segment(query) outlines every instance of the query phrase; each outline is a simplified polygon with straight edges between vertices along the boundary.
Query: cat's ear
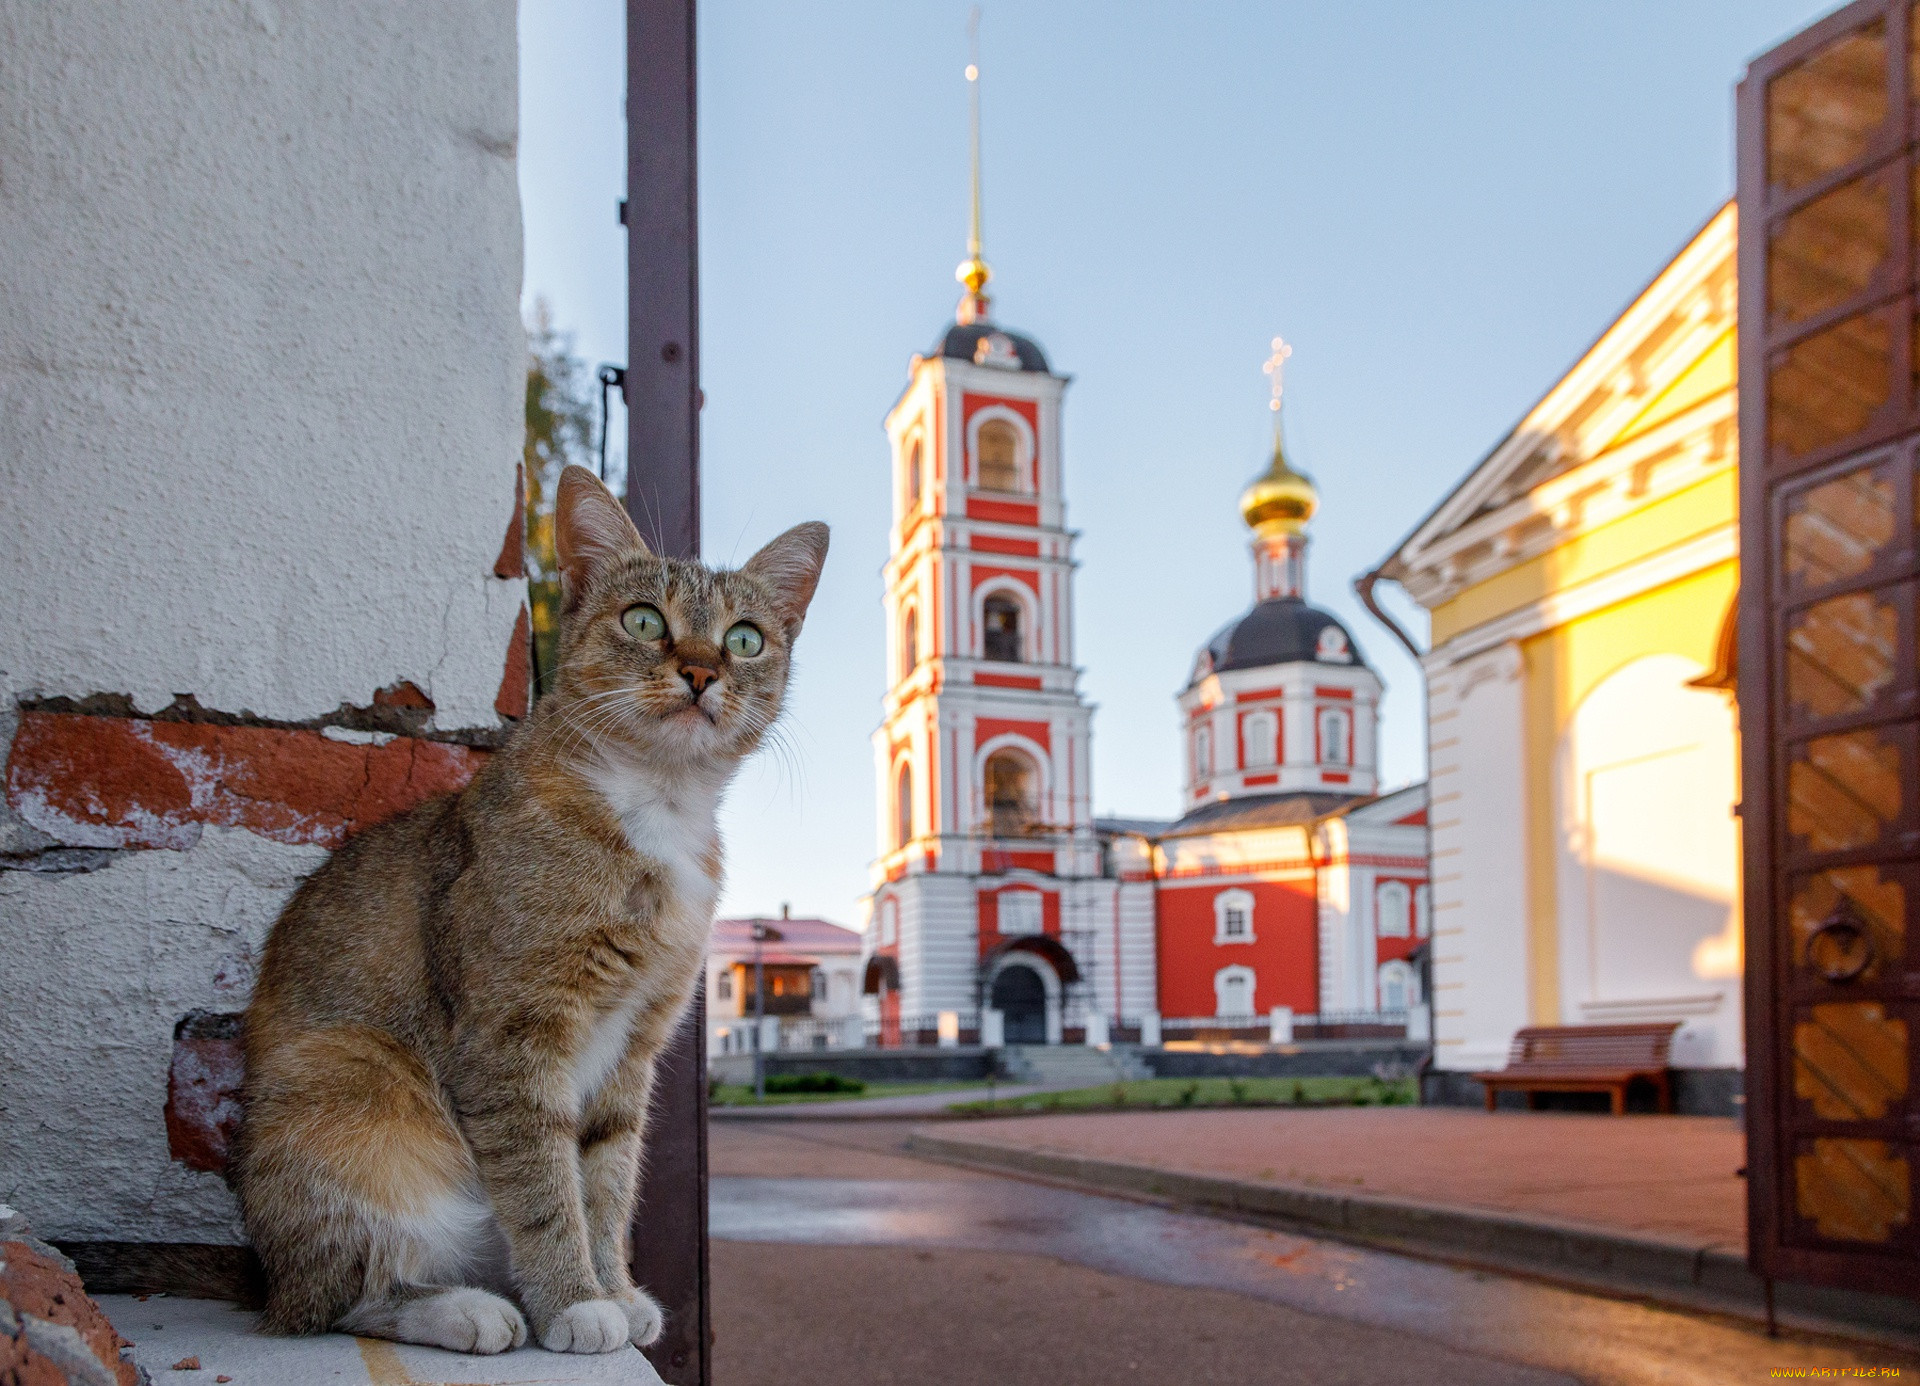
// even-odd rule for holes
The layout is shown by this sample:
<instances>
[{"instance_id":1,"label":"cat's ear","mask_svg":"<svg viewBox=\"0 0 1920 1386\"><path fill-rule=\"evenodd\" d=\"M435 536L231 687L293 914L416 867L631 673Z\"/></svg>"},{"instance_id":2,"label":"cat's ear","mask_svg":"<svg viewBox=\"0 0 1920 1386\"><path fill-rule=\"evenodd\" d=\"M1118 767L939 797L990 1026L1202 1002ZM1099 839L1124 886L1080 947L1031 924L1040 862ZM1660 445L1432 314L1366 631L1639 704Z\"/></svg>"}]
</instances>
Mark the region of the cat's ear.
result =
<instances>
[{"instance_id":1,"label":"cat's ear","mask_svg":"<svg viewBox=\"0 0 1920 1386\"><path fill-rule=\"evenodd\" d=\"M565 606L572 608L598 568L612 558L649 550L623 507L593 473L580 465L568 465L561 473L556 494L555 533L558 565L563 581Z\"/></svg>"},{"instance_id":2,"label":"cat's ear","mask_svg":"<svg viewBox=\"0 0 1920 1386\"><path fill-rule=\"evenodd\" d=\"M794 527L770 542L751 558L740 571L765 583L772 589L788 640L797 635L816 589L829 547L829 527L821 522L806 522Z\"/></svg>"}]
</instances>

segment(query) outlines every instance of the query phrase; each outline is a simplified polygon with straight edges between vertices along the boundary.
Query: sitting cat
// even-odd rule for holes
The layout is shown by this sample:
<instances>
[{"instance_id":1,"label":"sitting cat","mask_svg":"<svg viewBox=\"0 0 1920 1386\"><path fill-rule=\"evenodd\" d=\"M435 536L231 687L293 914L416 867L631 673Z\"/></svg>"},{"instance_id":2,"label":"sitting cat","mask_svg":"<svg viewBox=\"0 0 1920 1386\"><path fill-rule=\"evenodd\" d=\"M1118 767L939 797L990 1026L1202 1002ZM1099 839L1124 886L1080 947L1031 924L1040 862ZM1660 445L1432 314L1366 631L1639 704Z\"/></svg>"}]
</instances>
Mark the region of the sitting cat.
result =
<instances>
[{"instance_id":1,"label":"sitting cat","mask_svg":"<svg viewBox=\"0 0 1920 1386\"><path fill-rule=\"evenodd\" d=\"M300 887L272 929L245 1025L247 1073L236 1182L247 1228L270 1277L265 1332L348 1332L489 1354L535 1339L552 1351L603 1352L659 1337L663 1312L629 1277L627 1247L653 1067L698 986L723 867L715 813L725 786L779 715L796 640L829 547L826 525L797 525L732 573L651 555L619 504L585 468L567 467L557 488L557 546L563 585L556 681L524 726L465 788L355 837Z\"/></svg>"}]
</instances>

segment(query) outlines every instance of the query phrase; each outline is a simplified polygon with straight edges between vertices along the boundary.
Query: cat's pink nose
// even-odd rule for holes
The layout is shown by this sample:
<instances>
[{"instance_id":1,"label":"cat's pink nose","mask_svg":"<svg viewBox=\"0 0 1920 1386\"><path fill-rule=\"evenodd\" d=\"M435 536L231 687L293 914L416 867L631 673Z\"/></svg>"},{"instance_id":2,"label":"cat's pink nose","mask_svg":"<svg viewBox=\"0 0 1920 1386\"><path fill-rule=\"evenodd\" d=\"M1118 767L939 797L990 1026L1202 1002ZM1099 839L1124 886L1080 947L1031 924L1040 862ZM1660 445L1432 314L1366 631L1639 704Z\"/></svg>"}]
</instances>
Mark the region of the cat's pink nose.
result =
<instances>
[{"instance_id":1,"label":"cat's pink nose","mask_svg":"<svg viewBox=\"0 0 1920 1386\"><path fill-rule=\"evenodd\" d=\"M708 685L719 678L717 671L699 665L686 665L681 671L683 677L688 683L697 699Z\"/></svg>"}]
</instances>

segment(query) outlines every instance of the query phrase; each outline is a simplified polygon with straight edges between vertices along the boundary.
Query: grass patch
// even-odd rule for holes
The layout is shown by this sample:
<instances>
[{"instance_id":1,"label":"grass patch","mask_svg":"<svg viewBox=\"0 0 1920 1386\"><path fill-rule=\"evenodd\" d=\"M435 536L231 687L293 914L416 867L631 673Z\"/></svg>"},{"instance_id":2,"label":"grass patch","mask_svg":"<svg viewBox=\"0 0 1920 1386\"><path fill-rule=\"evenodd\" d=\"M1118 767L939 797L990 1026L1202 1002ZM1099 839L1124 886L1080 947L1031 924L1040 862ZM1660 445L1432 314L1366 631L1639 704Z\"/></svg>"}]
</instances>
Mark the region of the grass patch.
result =
<instances>
[{"instance_id":1,"label":"grass patch","mask_svg":"<svg viewBox=\"0 0 1920 1386\"><path fill-rule=\"evenodd\" d=\"M770 1076L768 1093L763 1105L756 1103L751 1084L719 1084L710 1088L710 1106L744 1106L786 1104L808 1102L855 1102L877 1098L905 1096L934 1092L976 1089L982 1085L979 1081L906 1083L868 1082L860 1092L794 1092L776 1093L773 1089L774 1080Z\"/></svg>"},{"instance_id":2,"label":"grass patch","mask_svg":"<svg viewBox=\"0 0 1920 1386\"><path fill-rule=\"evenodd\" d=\"M1164 1078L1137 1080L992 1102L978 1101L952 1105L947 1110L970 1115L1052 1112L1241 1107L1411 1105L1418 1099L1415 1082L1410 1078L1387 1081L1369 1076L1353 1078Z\"/></svg>"}]
</instances>

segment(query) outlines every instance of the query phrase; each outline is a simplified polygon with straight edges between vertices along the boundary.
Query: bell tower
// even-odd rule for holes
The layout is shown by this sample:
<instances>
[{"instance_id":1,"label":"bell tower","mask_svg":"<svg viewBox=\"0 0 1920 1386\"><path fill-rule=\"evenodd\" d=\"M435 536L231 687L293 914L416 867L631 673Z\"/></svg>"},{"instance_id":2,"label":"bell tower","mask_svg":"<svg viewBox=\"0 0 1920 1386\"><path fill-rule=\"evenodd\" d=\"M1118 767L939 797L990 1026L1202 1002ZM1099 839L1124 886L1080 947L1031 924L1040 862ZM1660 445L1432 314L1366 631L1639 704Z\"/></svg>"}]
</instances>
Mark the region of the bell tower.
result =
<instances>
[{"instance_id":1,"label":"bell tower","mask_svg":"<svg viewBox=\"0 0 1920 1386\"><path fill-rule=\"evenodd\" d=\"M1036 342L993 321L982 248L978 128L978 63L967 68L974 122L972 216L957 313L926 354L911 357L908 385L885 419L893 505L884 599L888 690L875 736L878 816L867 990L880 998L883 1031L949 1010L971 1015L992 1004L997 974L1014 963L1031 968L1045 997L1044 1038L1055 1040L1072 1021L1096 969L1088 932L1098 911L1082 888L1104 886L1090 809L1090 716L1079 691L1072 629L1073 535L1067 530L1062 490L1061 409L1065 385ZM1015 1035L1009 1011L1007 1043L1039 1040L1039 1033ZM1035 979L1022 976L1018 989L1034 994Z\"/></svg>"}]
</instances>

